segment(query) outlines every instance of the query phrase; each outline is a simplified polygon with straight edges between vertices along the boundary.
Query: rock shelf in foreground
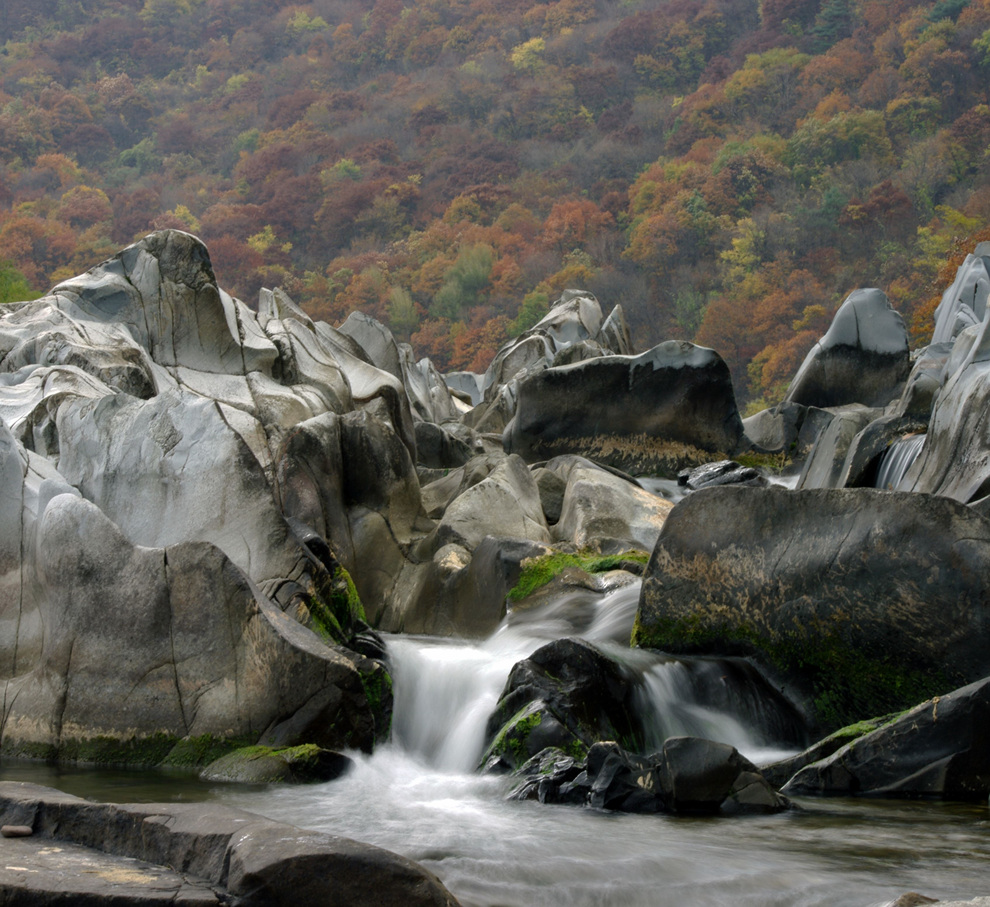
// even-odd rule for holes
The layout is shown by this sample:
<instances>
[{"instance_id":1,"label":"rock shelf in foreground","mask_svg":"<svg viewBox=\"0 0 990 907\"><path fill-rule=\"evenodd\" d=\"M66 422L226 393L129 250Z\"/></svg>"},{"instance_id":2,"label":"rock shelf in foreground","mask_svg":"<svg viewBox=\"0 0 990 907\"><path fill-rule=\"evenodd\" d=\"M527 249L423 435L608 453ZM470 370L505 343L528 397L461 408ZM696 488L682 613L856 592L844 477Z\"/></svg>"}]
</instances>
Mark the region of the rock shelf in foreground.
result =
<instances>
[{"instance_id":1,"label":"rock shelf in foreground","mask_svg":"<svg viewBox=\"0 0 990 907\"><path fill-rule=\"evenodd\" d=\"M340 837L303 830L239 810L208 804L96 804L41 785L0 781L0 824L31 826L32 837L0 840L0 902L24 905L131 905L160 903L241 907L318 904L328 907L375 904L381 907L456 907L457 903L437 878L417 864L388 851Z\"/></svg>"}]
</instances>

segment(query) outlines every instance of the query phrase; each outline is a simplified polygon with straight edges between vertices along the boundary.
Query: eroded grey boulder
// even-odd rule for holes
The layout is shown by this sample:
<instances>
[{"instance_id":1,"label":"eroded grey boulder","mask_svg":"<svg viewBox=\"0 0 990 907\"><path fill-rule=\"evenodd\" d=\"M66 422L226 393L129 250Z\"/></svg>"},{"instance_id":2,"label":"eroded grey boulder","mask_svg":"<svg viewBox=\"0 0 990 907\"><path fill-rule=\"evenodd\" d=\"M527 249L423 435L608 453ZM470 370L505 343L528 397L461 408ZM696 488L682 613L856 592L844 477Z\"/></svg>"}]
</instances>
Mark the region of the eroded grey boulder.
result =
<instances>
[{"instance_id":1,"label":"eroded grey boulder","mask_svg":"<svg viewBox=\"0 0 990 907\"><path fill-rule=\"evenodd\" d=\"M956 339L944 370L944 384L935 399L924 446L900 485L901 489L943 495L965 503L979 499L990 493L990 432L985 415L988 398L988 376L990 372L990 321L984 321L962 331Z\"/></svg>"},{"instance_id":2,"label":"eroded grey boulder","mask_svg":"<svg viewBox=\"0 0 990 907\"><path fill-rule=\"evenodd\" d=\"M891 306L885 294L877 289L858 289L849 295L837 312L829 329L804 360L786 394L785 401L808 406L829 407L858 402L868 406L884 406L897 395L910 370L910 360L907 334L902 318Z\"/></svg>"},{"instance_id":3,"label":"eroded grey boulder","mask_svg":"<svg viewBox=\"0 0 990 907\"><path fill-rule=\"evenodd\" d=\"M456 544L473 551L486 536L526 539L538 542L549 543L551 539L541 506L537 487L530 471L520 457L510 456L498 464L489 475L454 498L445 511L438 525L437 537L440 544Z\"/></svg>"},{"instance_id":4,"label":"eroded grey boulder","mask_svg":"<svg viewBox=\"0 0 990 907\"><path fill-rule=\"evenodd\" d=\"M668 341L639 356L608 356L540 372L520 382L516 415L504 434L505 449L533 463L571 452L634 474L673 474L683 467L735 452L744 434L727 366L715 352L686 342Z\"/></svg>"},{"instance_id":5,"label":"eroded grey boulder","mask_svg":"<svg viewBox=\"0 0 990 907\"><path fill-rule=\"evenodd\" d=\"M37 610L45 630L44 644L31 664L24 658L1 683L9 706L1 740L4 752L84 761L159 762L181 737L209 735L218 738L256 739L268 728L306 711L314 697L326 697L324 711L294 743L313 742L335 747L355 745L368 750L387 729L387 717L369 705L364 685L383 673L382 665L348 651L329 646L269 601L220 550L206 543L186 542L159 549L132 545L95 505L72 494L61 494L49 501L37 530Z\"/></svg>"},{"instance_id":6,"label":"eroded grey boulder","mask_svg":"<svg viewBox=\"0 0 990 907\"><path fill-rule=\"evenodd\" d=\"M935 313L935 326L931 343L953 342L966 328L982 323L986 318L988 294L990 294L990 243L980 243L958 269L953 282L944 292Z\"/></svg>"},{"instance_id":7,"label":"eroded grey boulder","mask_svg":"<svg viewBox=\"0 0 990 907\"><path fill-rule=\"evenodd\" d=\"M483 402L465 418L478 431L501 432L513 417L516 409L519 384L527 378L555 365L613 354L627 355L632 352L628 329L621 307L617 305L605 319L599 302L591 293L579 290L565 290L540 322L500 348L482 379Z\"/></svg>"},{"instance_id":8,"label":"eroded grey boulder","mask_svg":"<svg viewBox=\"0 0 990 907\"><path fill-rule=\"evenodd\" d=\"M555 458L547 463L542 472L559 479L562 488L557 517L550 533L554 542L570 542L578 549L591 549L615 554L628 549L652 550L672 504L656 495L647 492L629 477L607 470L581 457L571 455ZM546 512L549 480L544 478L539 488L543 507Z\"/></svg>"}]
</instances>

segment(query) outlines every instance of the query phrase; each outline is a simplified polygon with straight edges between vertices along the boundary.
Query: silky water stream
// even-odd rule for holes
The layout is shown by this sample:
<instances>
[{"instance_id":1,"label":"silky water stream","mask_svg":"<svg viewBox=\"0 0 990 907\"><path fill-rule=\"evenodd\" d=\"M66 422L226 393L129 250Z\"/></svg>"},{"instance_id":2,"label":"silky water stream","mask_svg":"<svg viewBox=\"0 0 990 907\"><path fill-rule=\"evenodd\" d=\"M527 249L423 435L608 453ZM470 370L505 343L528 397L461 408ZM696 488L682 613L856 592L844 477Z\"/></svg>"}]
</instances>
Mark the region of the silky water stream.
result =
<instances>
[{"instance_id":1,"label":"silky water stream","mask_svg":"<svg viewBox=\"0 0 990 907\"><path fill-rule=\"evenodd\" d=\"M609 814L582 808L505 800L513 780L477 774L487 721L512 666L550 640L572 635L589 640L641 676L640 707L650 719L648 746L658 748L667 735L696 734L731 743L755 761L771 761L795 737L792 717L745 661L675 660L627 648L638 600L639 586L635 583L603 596L572 592L539 610L511 615L488 640L476 643L397 636L388 641L395 686L393 742L370 757L358 757L357 769L344 779L316 787L229 792L223 800L298 824L369 841L419 860L438 874L464 905L512 907L653 907L707 905L809 905L880 905L912 889L940 899L990 893L990 819L985 808L931 804L804 800L797 811L767 817L695 818Z\"/></svg>"},{"instance_id":2,"label":"silky water stream","mask_svg":"<svg viewBox=\"0 0 990 907\"><path fill-rule=\"evenodd\" d=\"M640 676L640 707L650 719L650 746L658 747L668 734L697 734L731 743L757 762L773 759L794 727L745 662L666 659L625 647L638 601L638 585L630 585L603 597L582 593L566 595L542 610L512 615L489 640L474 643L399 636L387 640L396 693L392 742L371 756L357 756L355 769L332 783L298 787L205 785L141 773L101 773L2 763L0 777L33 780L99 799L213 799L298 825L374 843L418 860L439 875L465 907L690 907L708 905L740 907L863 907L881 905L909 890L944 899L990 894L990 818L985 807L906 802L802 800L798 809L774 816L703 818L605 813L578 807L506 801L513 780L474 772L482 754L485 724L512 666L549 640L571 635L589 639Z\"/></svg>"}]
</instances>

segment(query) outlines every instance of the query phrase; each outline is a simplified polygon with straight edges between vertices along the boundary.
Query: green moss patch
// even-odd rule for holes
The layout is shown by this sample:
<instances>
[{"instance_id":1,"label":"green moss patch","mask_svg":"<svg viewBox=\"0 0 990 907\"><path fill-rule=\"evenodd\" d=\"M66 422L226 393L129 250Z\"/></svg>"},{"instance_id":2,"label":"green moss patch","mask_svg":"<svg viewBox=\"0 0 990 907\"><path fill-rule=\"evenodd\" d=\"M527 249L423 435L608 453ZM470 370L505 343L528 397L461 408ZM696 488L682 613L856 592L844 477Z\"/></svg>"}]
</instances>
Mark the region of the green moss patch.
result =
<instances>
[{"instance_id":1,"label":"green moss patch","mask_svg":"<svg viewBox=\"0 0 990 907\"><path fill-rule=\"evenodd\" d=\"M618 569L631 562L646 565L649 560L649 554L641 550L632 550L616 555L604 555L587 552L580 553L556 552L523 561L519 580L509 592L507 598L511 601L521 601L552 581L558 575L568 568L578 568L590 574L602 573Z\"/></svg>"},{"instance_id":2,"label":"green moss patch","mask_svg":"<svg viewBox=\"0 0 990 907\"><path fill-rule=\"evenodd\" d=\"M330 582L320 589L313 591L308 602L308 606L312 620L312 628L327 641L341 645L346 645L352 635L355 622L366 622L366 615L358 592L352 578L345 568L338 566L333 572Z\"/></svg>"}]
</instances>

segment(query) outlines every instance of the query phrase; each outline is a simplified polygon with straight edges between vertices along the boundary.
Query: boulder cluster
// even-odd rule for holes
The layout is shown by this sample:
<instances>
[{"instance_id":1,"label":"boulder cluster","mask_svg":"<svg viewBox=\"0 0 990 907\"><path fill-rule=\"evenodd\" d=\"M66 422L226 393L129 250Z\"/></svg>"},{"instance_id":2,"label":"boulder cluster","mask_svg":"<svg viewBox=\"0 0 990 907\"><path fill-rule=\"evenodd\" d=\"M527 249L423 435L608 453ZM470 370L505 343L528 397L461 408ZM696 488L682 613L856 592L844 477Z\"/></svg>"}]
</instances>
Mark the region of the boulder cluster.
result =
<instances>
[{"instance_id":1,"label":"boulder cluster","mask_svg":"<svg viewBox=\"0 0 990 907\"><path fill-rule=\"evenodd\" d=\"M377 630L482 637L497 627L525 568L548 554L593 553L644 575L633 644L668 652L745 657L816 735L941 696L923 708L937 737L950 700L958 714L990 673L986 587L990 546L990 440L986 419L990 247L969 256L938 309L932 344L912 354L902 320L879 289L855 290L801 367L782 403L743 421L725 364L716 352L673 339L636 354L620 306L606 314L591 294L567 290L537 325L505 345L484 375L441 375L374 319L356 312L337 328L308 318L281 290L263 291L255 310L218 287L205 246L189 233L156 232L37 300L6 306L0 320L0 745L4 753L65 760L198 763L235 745L369 749L388 735L392 688ZM601 793L623 778L674 809L709 808L717 794L681 794L684 752L717 764L718 804L754 797L746 760L687 742L649 758L636 754L637 727L620 668L590 647L563 640L551 654L575 682L551 709L543 688L557 677L542 654L517 667L489 727L490 757L526 774L553 766L539 795L610 805L624 796ZM933 742L930 763L909 765L916 782L880 783L844 747L827 756L842 768L802 768L791 787L803 791L884 789L960 795L984 783L957 780L984 738L957 716L952 752ZM678 476L685 496L675 507L641 478ZM883 469L906 436L914 439L903 469ZM771 467L789 469L793 491L768 483ZM875 731L900 740L896 718Z\"/></svg>"}]
</instances>

